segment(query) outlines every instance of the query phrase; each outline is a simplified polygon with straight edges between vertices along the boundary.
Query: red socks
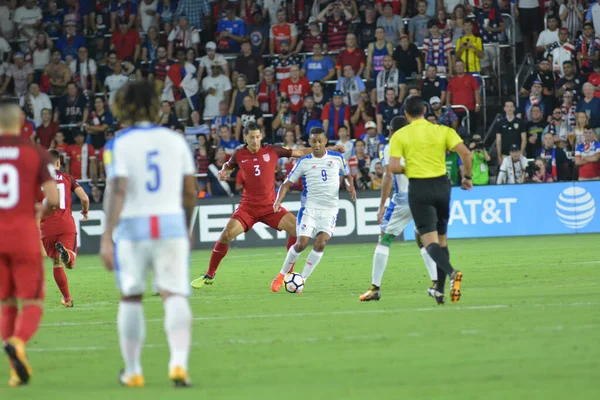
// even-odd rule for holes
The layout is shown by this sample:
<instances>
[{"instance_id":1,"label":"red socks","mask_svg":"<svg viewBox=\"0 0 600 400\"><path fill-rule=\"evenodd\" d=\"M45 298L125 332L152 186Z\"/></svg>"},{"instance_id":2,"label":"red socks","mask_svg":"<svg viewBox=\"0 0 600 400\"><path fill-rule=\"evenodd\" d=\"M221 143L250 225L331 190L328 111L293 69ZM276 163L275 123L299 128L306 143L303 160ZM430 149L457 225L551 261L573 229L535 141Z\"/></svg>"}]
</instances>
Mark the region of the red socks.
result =
<instances>
[{"instance_id":1,"label":"red socks","mask_svg":"<svg viewBox=\"0 0 600 400\"><path fill-rule=\"evenodd\" d=\"M68 280L63 268L59 267L60 268L53 268L54 279L63 297L67 300L71 300L68 284Z\"/></svg>"},{"instance_id":2,"label":"red socks","mask_svg":"<svg viewBox=\"0 0 600 400\"><path fill-rule=\"evenodd\" d=\"M286 246L286 250L288 250L296 243L297 239L297 237L291 236L289 236L287 242Z\"/></svg>"},{"instance_id":3,"label":"red socks","mask_svg":"<svg viewBox=\"0 0 600 400\"><path fill-rule=\"evenodd\" d=\"M70 257L70 259L67 265L70 267L71 267L75 264L76 258L77 257L76 253L68 249L65 249L68 253Z\"/></svg>"},{"instance_id":4,"label":"red socks","mask_svg":"<svg viewBox=\"0 0 600 400\"><path fill-rule=\"evenodd\" d=\"M5 306L7 305L1 307L0 324L0 335L2 340L5 341L9 338L13 336L14 331L15 327L15 322L17 318L18 312L18 308L15 306Z\"/></svg>"},{"instance_id":5,"label":"red socks","mask_svg":"<svg viewBox=\"0 0 600 400\"><path fill-rule=\"evenodd\" d=\"M217 270L221 261L227 254L229 248L229 244L221 244L220 242L216 242L211 255L209 264L209 268L207 272L207 275L214 277Z\"/></svg>"},{"instance_id":6,"label":"red socks","mask_svg":"<svg viewBox=\"0 0 600 400\"><path fill-rule=\"evenodd\" d=\"M42 308L37 305L28 305L23 307L19 315L16 320L16 325L13 336L19 338L26 344L36 332L39 326L42 315Z\"/></svg>"}]
</instances>

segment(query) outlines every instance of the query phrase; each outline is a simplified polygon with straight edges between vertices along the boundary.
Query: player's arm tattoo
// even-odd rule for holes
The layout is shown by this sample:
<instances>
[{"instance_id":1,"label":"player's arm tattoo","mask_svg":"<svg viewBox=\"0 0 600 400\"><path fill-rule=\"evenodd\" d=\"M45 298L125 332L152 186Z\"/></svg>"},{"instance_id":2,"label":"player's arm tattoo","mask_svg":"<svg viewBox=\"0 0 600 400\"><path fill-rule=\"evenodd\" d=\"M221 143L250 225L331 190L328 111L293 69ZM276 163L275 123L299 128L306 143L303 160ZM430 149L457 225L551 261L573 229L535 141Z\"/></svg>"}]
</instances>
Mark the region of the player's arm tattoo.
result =
<instances>
[{"instance_id":1,"label":"player's arm tattoo","mask_svg":"<svg viewBox=\"0 0 600 400\"><path fill-rule=\"evenodd\" d=\"M105 234L111 235L118 222L121 211L123 207L124 200L127 184L127 179L122 177L116 177L107 182L103 207L106 215L106 221Z\"/></svg>"}]
</instances>

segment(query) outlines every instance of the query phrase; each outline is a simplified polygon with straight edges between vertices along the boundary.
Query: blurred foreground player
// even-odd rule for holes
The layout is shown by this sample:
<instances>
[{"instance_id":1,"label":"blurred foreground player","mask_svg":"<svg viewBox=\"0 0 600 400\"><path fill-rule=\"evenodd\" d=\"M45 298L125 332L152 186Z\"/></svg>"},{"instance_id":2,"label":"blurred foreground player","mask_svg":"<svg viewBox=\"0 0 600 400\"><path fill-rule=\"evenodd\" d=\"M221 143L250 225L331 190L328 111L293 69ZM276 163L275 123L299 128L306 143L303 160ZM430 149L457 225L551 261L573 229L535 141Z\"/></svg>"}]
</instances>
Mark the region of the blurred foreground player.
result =
<instances>
[{"instance_id":1,"label":"blurred foreground player","mask_svg":"<svg viewBox=\"0 0 600 400\"><path fill-rule=\"evenodd\" d=\"M55 178L59 192L59 206L48 215L43 217L40 224L42 242L47 256L53 260L53 273L55 281L62 295L61 303L66 307L73 307L74 303L70 295L68 281L63 266L69 269L73 269L76 259L77 243L75 222L72 216L72 192L80 199L82 207L82 221L86 221L90 204L89 199L83 188L79 185L73 176L60 171L60 153L53 148L49 153L55 169Z\"/></svg>"},{"instance_id":2,"label":"blurred foreground player","mask_svg":"<svg viewBox=\"0 0 600 400\"><path fill-rule=\"evenodd\" d=\"M148 272L152 271L154 283L162 298L165 312L164 326L170 351L168 378L178 387L189 387L188 363L191 340L192 314L188 299L189 291L190 224L196 201L196 183L193 158L186 140L174 131L151 123L159 111L159 103L153 84L144 81L128 84L117 92L113 113L125 127L105 149L104 159L107 167L107 186L105 191L104 208L106 215L106 228L101 240L100 255L107 269L114 270L121 295L117 319L120 347L125 366L119 377L119 382L125 387L144 387L144 380L141 362L141 352L145 337L145 325L142 303Z\"/></svg>"},{"instance_id":3,"label":"blurred foreground player","mask_svg":"<svg viewBox=\"0 0 600 400\"><path fill-rule=\"evenodd\" d=\"M36 210L38 214L59 205L59 194L54 177L54 168L46 152L34 144L27 138L19 137L23 117L21 110L17 105L0 105L0 278L0 299L1 305L0 332L10 364L10 375L9 386L13 387L28 383L32 374L25 352L25 345L37 331L42 314L44 287L43 257L39 240ZM41 185L46 197L43 203L36 206L36 196ZM21 310L19 314L17 300L21 300Z\"/></svg>"},{"instance_id":4,"label":"blurred foreground player","mask_svg":"<svg viewBox=\"0 0 600 400\"><path fill-rule=\"evenodd\" d=\"M245 180L240 205L226 225L213 249L208 270L204 276L192 281L191 286L197 289L213 283L214 277L221 261L228 252L230 242L242 233L251 229L256 223L261 222L278 231L285 230L289 234L287 250L296 243L296 217L281 206L278 212L274 212L273 207L275 200L275 170L280 157L294 157L299 158L310 153L310 149L291 150L280 146L262 145L263 135L262 127L255 122L249 122L244 129L244 136L245 145L236 149L229 161L224 164L219 174L219 179L224 180L238 166L243 172Z\"/></svg>"}]
</instances>

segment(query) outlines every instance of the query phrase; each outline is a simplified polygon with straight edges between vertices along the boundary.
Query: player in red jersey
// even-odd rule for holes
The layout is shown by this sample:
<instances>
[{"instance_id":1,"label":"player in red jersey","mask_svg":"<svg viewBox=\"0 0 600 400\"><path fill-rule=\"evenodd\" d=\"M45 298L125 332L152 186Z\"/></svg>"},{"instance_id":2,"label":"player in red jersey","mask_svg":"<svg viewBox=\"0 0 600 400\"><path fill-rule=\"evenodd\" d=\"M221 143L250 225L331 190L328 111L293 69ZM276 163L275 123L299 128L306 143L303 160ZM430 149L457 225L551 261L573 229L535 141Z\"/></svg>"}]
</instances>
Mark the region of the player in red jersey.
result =
<instances>
[{"instance_id":1,"label":"player in red jersey","mask_svg":"<svg viewBox=\"0 0 600 400\"><path fill-rule=\"evenodd\" d=\"M32 372L25 354L25 345L38 329L42 313L44 290L44 281L43 258L39 241L36 211L40 212L59 204L58 190L53 177L54 171L47 153L29 140L19 137L22 123L22 112L17 105L0 105L0 279L0 335L4 343L4 349L11 363L9 386L19 386L28 382ZM36 206L36 195L42 185L46 198L42 204ZM19 313L17 300L21 300L21 309Z\"/></svg>"},{"instance_id":2,"label":"player in red jersey","mask_svg":"<svg viewBox=\"0 0 600 400\"><path fill-rule=\"evenodd\" d=\"M73 307L73 301L69 292L68 281L64 271L63 266L69 269L73 268L76 258L77 245L76 238L76 228L72 213L72 192L81 200L83 221L87 220L90 201L84 190L71 175L60 172L60 153L53 148L49 153L56 171L55 178L59 192L59 206L49 215L42 218L40 226L42 242L46 255L53 260L53 272L55 281L63 297L61 303L66 307Z\"/></svg>"},{"instance_id":3,"label":"player in red jersey","mask_svg":"<svg viewBox=\"0 0 600 400\"><path fill-rule=\"evenodd\" d=\"M261 222L279 231L284 230L289 234L287 249L296 243L296 219L293 214L282 208L275 214L273 207L276 195L275 188L275 172L279 157L301 157L311 152L311 148L292 150L280 146L262 145L263 133L260 125L255 122L249 122L244 130L244 138L246 145L235 150L229 161L224 164L219 174L219 179L224 180L236 168L240 168L244 175L244 188L241 201L239 206L226 225L214 247L210 259L209 267L205 275L192 281L191 286L197 289L213 283L214 277L221 261L228 252L230 242L242 233L251 229L256 223Z\"/></svg>"}]
</instances>

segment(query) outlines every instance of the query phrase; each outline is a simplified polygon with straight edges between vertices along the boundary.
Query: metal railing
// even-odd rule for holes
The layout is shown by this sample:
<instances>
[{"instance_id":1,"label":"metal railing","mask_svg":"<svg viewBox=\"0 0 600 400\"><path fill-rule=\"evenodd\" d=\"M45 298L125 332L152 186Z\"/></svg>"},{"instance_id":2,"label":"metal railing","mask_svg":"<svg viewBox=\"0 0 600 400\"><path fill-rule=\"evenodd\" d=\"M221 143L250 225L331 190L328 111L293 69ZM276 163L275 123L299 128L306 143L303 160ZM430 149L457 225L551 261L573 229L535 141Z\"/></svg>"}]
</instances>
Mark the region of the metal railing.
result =
<instances>
[{"instance_id":1,"label":"metal railing","mask_svg":"<svg viewBox=\"0 0 600 400\"><path fill-rule=\"evenodd\" d=\"M514 82L515 86L516 107L519 107L520 98L519 93L520 89L519 78L525 67L529 64L531 64L530 67L534 66L533 65L533 60L532 56L528 53L525 57L522 63L519 68L515 74Z\"/></svg>"}]
</instances>

